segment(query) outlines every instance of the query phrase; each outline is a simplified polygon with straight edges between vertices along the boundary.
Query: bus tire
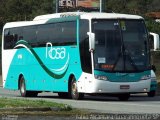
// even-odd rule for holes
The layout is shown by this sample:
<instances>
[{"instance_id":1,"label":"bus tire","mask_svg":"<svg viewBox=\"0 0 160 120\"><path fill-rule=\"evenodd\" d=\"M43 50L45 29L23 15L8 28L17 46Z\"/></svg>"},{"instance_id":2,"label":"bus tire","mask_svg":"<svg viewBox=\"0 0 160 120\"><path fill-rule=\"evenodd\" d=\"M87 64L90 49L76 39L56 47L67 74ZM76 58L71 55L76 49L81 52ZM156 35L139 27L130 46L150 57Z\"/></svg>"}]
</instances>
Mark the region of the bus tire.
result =
<instances>
[{"instance_id":1,"label":"bus tire","mask_svg":"<svg viewBox=\"0 0 160 120\"><path fill-rule=\"evenodd\" d=\"M70 88L70 92L69 92L72 99L76 100L80 100L84 98L84 93L80 93L78 92L76 80L74 76L73 75L70 85L71 83Z\"/></svg>"},{"instance_id":2,"label":"bus tire","mask_svg":"<svg viewBox=\"0 0 160 120\"><path fill-rule=\"evenodd\" d=\"M25 80L23 76L20 78L19 86L20 92L20 93L22 97L36 97L38 94L38 92L34 91L27 91L26 88Z\"/></svg>"},{"instance_id":3,"label":"bus tire","mask_svg":"<svg viewBox=\"0 0 160 120\"><path fill-rule=\"evenodd\" d=\"M25 81L23 75L20 79L19 85L20 93L22 97L27 97L28 96L28 92L26 90L26 86Z\"/></svg>"},{"instance_id":4,"label":"bus tire","mask_svg":"<svg viewBox=\"0 0 160 120\"><path fill-rule=\"evenodd\" d=\"M154 90L152 91L151 91L147 93L148 95L148 97L154 97L156 95L156 91Z\"/></svg>"},{"instance_id":5,"label":"bus tire","mask_svg":"<svg viewBox=\"0 0 160 120\"><path fill-rule=\"evenodd\" d=\"M118 95L118 99L121 101L128 101L129 97L130 99L130 94L128 93L123 93L125 94L120 94Z\"/></svg>"}]
</instances>

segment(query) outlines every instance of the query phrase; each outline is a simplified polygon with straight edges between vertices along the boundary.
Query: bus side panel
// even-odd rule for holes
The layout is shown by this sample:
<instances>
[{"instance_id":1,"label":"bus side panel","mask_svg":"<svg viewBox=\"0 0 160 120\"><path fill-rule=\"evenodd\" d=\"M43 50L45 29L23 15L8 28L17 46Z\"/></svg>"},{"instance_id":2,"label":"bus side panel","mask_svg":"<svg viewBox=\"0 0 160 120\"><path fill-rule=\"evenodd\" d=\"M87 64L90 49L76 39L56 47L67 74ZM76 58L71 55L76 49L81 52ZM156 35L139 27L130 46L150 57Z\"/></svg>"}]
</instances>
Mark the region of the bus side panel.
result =
<instances>
[{"instance_id":1,"label":"bus side panel","mask_svg":"<svg viewBox=\"0 0 160 120\"><path fill-rule=\"evenodd\" d=\"M28 86L27 84L28 84L30 80L33 80L31 79L35 76L31 75L33 76L30 76L30 72L34 70L30 68L30 64L27 64L31 61L33 62L31 62L33 67L34 64L38 64L34 62L37 62L33 59L34 60L31 60L31 56L32 56L30 52L23 48L24 49L18 49L14 56L13 57L13 58L10 64L7 76L5 88L12 89L16 89L17 91L18 87L18 82L20 74L22 74L24 76L27 88L27 90L29 86L30 87L32 88L33 87L33 83Z\"/></svg>"},{"instance_id":2,"label":"bus side panel","mask_svg":"<svg viewBox=\"0 0 160 120\"><path fill-rule=\"evenodd\" d=\"M26 89L28 90L43 91L60 91L67 92L68 90L68 81L70 74L74 74L77 80L80 76L82 72L81 69L80 64L79 51L77 47L73 47L69 46L67 47L59 46L61 47L56 47L28 49L24 48L18 50L14 56L8 71L7 80L5 88L12 89L18 89L18 80L20 73L24 76L26 84Z\"/></svg>"}]
</instances>

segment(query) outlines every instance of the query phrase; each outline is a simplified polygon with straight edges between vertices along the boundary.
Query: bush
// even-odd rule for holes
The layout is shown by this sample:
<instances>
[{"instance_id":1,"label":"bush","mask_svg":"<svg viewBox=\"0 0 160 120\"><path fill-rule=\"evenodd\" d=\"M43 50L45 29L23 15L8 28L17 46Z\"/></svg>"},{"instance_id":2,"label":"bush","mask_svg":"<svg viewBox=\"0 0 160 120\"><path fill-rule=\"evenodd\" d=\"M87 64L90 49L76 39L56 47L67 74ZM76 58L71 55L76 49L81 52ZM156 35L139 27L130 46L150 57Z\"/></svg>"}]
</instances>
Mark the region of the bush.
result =
<instances>
[{"instance_id":1,"label":"bush","mask_svg":"<svg viewBox=\"0 0 160 120\"><path fill-rule=\"evenodd\" d=\"M149 32L153 32L159 34L160 34L160 23L158 22L153 21L155 20L149 19L147 20L146 18L146 25Z\"/></svg>"}]
</instances>

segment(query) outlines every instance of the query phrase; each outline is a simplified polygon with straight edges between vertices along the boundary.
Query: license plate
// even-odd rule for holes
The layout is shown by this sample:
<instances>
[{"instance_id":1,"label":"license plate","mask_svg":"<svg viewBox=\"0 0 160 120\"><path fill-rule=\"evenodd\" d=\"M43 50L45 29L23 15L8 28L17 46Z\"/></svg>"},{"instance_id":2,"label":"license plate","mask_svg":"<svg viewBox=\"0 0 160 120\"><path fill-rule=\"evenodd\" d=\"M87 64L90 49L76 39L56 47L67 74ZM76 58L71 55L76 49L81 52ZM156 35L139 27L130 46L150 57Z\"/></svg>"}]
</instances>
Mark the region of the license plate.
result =
<instances>
[{"instance_id":1,"label":"license plate","mask_svg":"<svg viewBox=\"0 0 160 120\"><path fill-rule=\"evenodd\" d=\"M130 86L128 85L120 85L120 89L130 89Z\"/></svg>"}]
</instances>

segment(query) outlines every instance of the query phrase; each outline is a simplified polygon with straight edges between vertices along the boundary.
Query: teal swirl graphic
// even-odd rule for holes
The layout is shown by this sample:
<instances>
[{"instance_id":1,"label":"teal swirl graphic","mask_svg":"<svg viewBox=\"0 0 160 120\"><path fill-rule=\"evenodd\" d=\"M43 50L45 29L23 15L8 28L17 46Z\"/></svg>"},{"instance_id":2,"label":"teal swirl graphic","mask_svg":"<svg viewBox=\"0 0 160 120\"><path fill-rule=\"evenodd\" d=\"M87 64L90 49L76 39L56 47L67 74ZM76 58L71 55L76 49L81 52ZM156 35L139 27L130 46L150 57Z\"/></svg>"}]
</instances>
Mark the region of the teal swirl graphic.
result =
<instances>
[{"instance_id":1,"label":"teal swirl graphic","mask_svg":"<svg viewBox=\"0 0 160 120\"><path fill-rule=\"evenodd\" d=\"M27 49L29 52L33 54L33 55L41 66L45 71L47 74L54 78L58 79L63 78L66 73L68 69L68 65L66 69L63 73L59 74L57 74L48 69L37 54L34 50L29 44L27 44L29 43L24 40L21 40L17 42L15 48L19 47L23 47Z\"/></svg>"}]
</instances>

